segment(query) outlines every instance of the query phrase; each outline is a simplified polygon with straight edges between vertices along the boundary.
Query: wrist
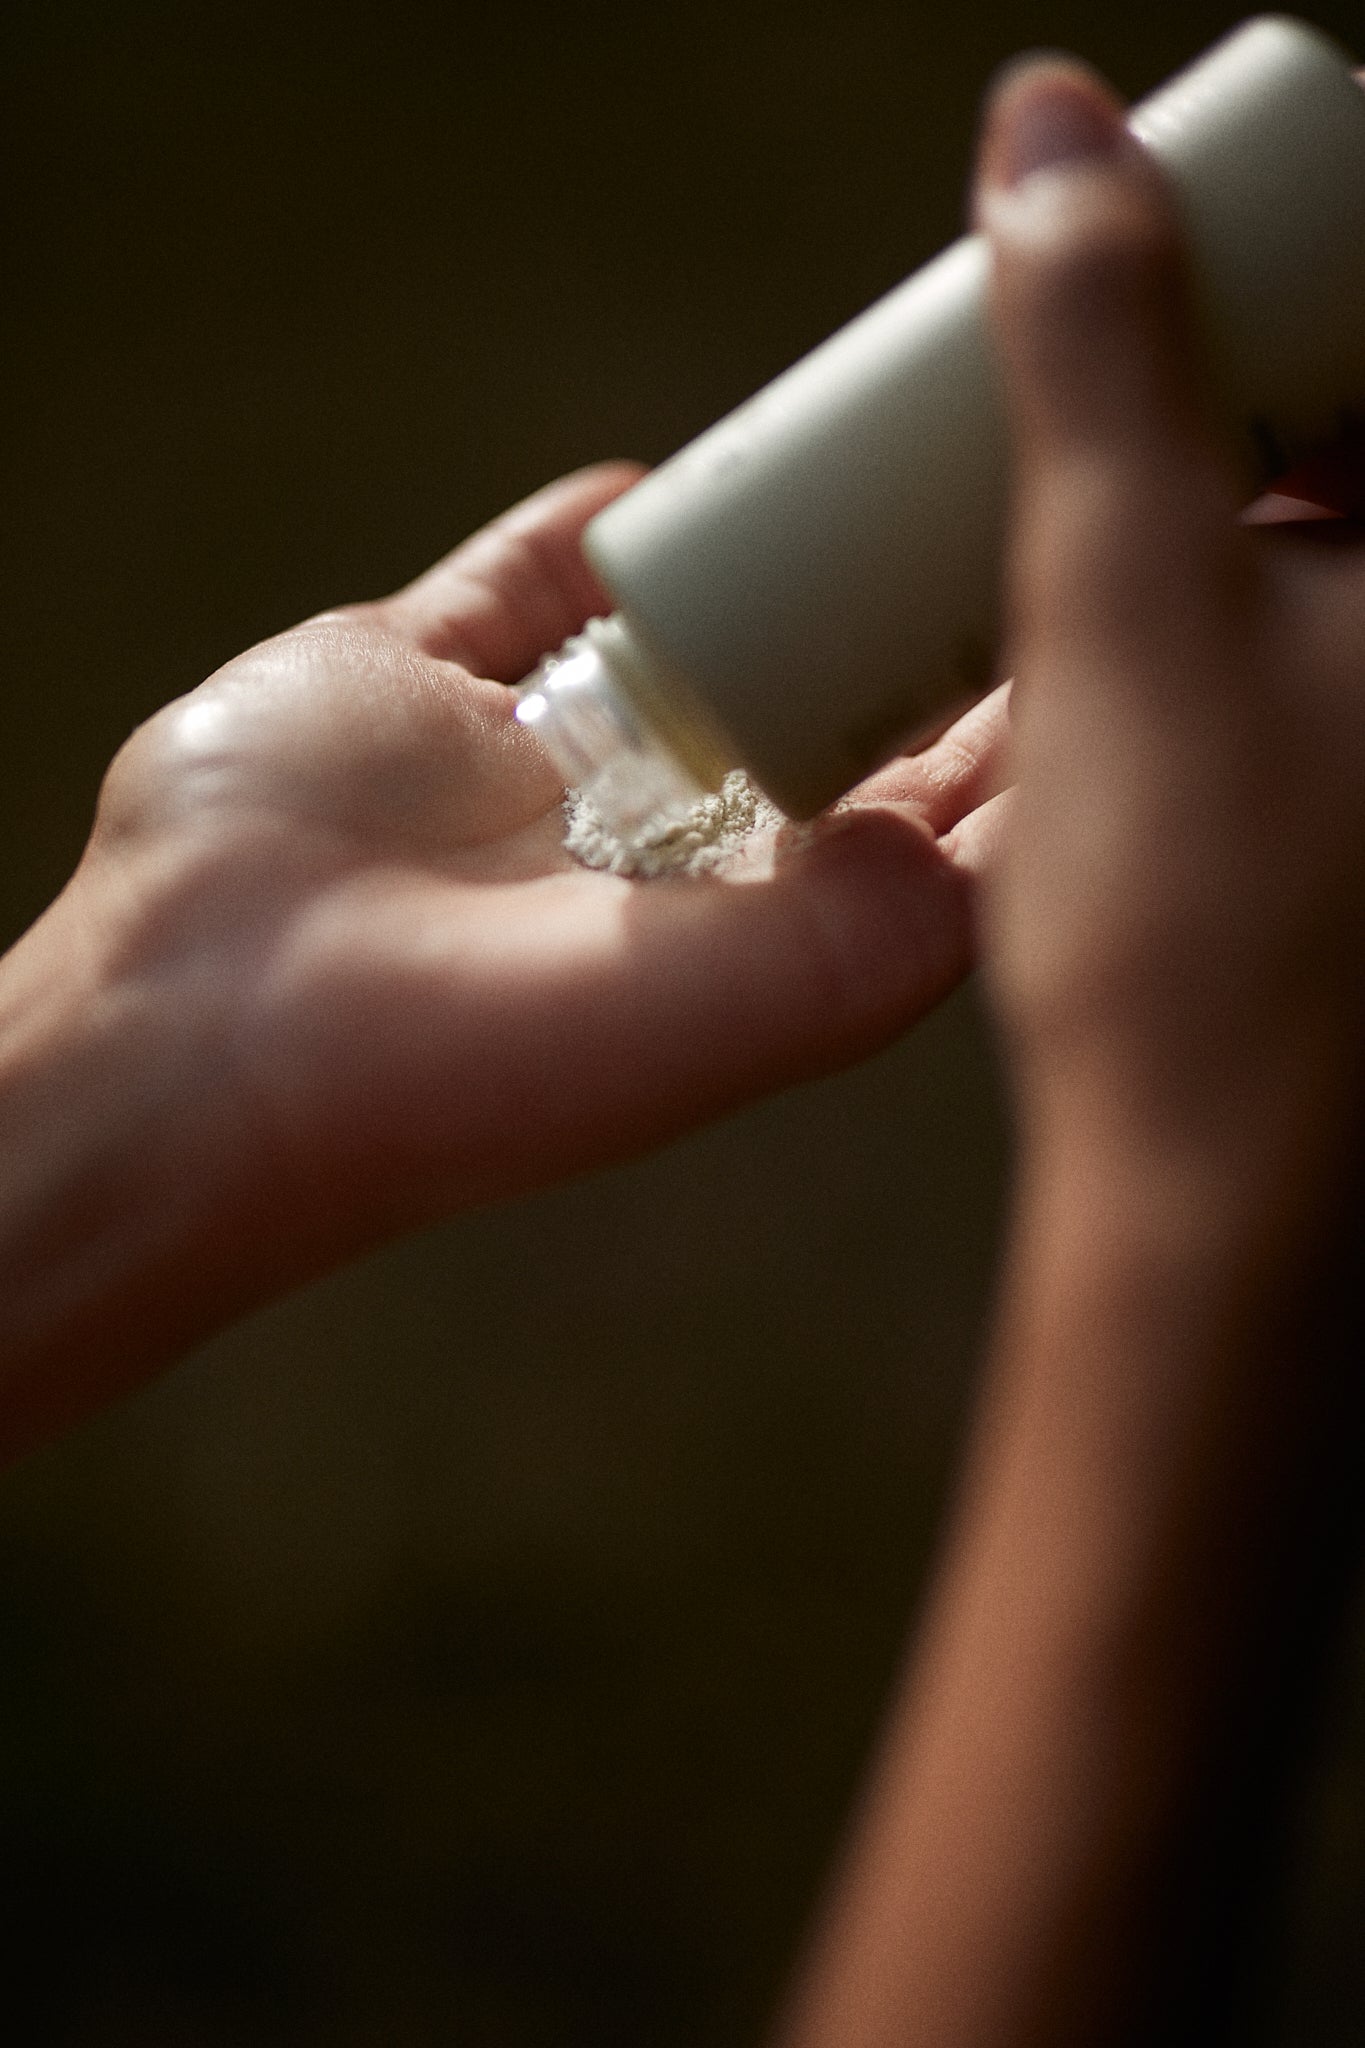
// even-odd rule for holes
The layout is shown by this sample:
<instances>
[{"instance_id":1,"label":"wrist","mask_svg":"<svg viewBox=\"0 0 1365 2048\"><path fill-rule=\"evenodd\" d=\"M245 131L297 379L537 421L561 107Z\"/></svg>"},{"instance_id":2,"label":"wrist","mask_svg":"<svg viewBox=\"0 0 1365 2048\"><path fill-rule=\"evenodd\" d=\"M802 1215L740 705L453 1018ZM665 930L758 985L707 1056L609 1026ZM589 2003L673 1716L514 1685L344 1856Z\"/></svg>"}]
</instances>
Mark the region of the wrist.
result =
<instances>
[{"instance_id":1,"label":"wrist","mask_svg":"<svg viewBox=\"0 0 1365 2048\"><path fill-rule=\"evenodd\" d=\"M0 1193L0 1455L23 1451L178 1354L207 1327L203 1306L223 1277L224 1225L235 1187L231 1118L216 1099L212 1059L191 1007L178 1000L172 968L150 973L138 960L134 890L116 864L85 865L51 909L0 963L0 1151L6 1162Z\"/></svg>"},{"instance_id":2,"label":"wrist","mask_svg":"<svg viewBox=\"0 0 1365 2048\"><path fill-rule=\"evenodd\" d=\"M1143 1704L1194 1696L1194 1667L1213 1669L1225 1631L1239 1626L1239 1604L1285 1488L1292 1488L1318 1399L1322 1364L1311 1343L1314 1300L1330 1279L1336 1214L1317 1175L1300 1188L1242 1184L1236 1147L1123 1142L1059 1123L1035 1137L1022 1159L983 1427L967 1494L973 1548L996 1559L988 1577L1012 1554L1069 1646Z\"/></svg>"},{"instance_id":3,"label":"wrist","mask_svg":"<svg viewBox=\"0 0 1365 2048\"><path fill-rule=\"evenodd\" d=\"M1023 1051L1014 1064L1022 1196L1040 1216L1061 1208L1073 1249L1169 1271L1198 1273L1206 1284L1242 1285L1249 1261L1256 1264L1267 1287L1278 1283L1309 1251L1352 1171L1359 1138L1361 1095L1355 1032L1300 1016L1258 1033L1209 1060L1167 1058L1139 1044Z\"/></svg>"}]
</instances>

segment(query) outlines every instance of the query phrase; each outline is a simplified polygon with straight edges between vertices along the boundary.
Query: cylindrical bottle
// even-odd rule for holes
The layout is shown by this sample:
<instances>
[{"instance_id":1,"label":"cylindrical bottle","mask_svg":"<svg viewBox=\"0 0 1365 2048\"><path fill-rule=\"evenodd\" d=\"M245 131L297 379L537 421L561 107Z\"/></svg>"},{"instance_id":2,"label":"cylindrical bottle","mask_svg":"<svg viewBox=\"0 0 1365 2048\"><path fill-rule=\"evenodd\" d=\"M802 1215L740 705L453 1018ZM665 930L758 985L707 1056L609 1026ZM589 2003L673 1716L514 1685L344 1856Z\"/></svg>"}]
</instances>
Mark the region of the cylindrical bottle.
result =
<instances>
[{"instance_id":1,"label":"cylindrical bottle","mask_svg":"<svg viewBox=\"0 0 1365 2048\"><path fill-rule=\"evenodd\" d=\"M585 533L585 551L619 609L593 622L524 684L517 714L540 733L563 771L623 834L712 788L740 765L789 816L807 818L851 787L951 702L983 687L994 671L1008 482L1008 441L985 300L989 256L983 236L967 235L602 512ZM1128 124L1162 163L1182 213L1215 394L1234 444L1246 449L1248 490L1365 415L1365 100L1345 53L1317 29L1270 15L1244 24L1131 113Z\"/></svg>"}]
</instances>

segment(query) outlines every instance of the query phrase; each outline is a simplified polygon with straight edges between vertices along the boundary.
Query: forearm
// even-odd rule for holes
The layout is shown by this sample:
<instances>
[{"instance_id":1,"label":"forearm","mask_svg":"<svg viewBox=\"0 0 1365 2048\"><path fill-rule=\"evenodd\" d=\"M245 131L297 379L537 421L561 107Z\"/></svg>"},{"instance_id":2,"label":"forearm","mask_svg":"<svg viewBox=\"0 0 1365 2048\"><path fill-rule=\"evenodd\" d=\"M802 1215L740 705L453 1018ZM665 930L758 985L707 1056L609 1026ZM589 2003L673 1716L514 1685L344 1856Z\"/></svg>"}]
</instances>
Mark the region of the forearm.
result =
<instances>
[{"instance_id":1,"label":"forearm","mask_svg":"<svg viewBox=\"0 0 1365 2048\"><path fill-rule=\"evenodd\" d=\"M1151 2025L1144 1974L1164 1967L1163 1889L1213 1811L1203 1790L1261 1713L1253 1675L1278 1609L1281 1650L1331 1402L1306 1323L1317 1242L1339 1214L1359 1112L1360 726L1352 716L1361 590L1336 548L1255 543L1240 528L1244 481L1210 412L1189 254L1170 188L1124 127L1122 102L1091 75L1051 58L1006 73L985 111L975 215L991 246L990 304L1013 453L1004 609L1020 697L1011 735L1016 798L987 913L987 950L1020 1109L1024 1165L999 1330L961 1502L845 1875L778 2042L786 2048L1110 2048L1122 2040L1211 2039L1187 2010ZM1235 1894L1242 1872L1218 1870L1220 1889Z\"/></svg>"},{"instance_id":2,"label":"forearm","mask_svg":"<svg viewBox=\"0 0 1365 2048\"><path fill-rule=\"evenodd\" d=\"M1118 2039L1114 2002L1156 1905L1159 1886L1299 1471L1304 1387L1274 1368L1293 1267L1282 1230L1253 1240L1226 1227L1200 1230L1115 1172L1088 1182L1074 1160L1039 1159L1027 1169L997 1342L961 1505L845 1872L780 2039L780 2048L1020 2048ZM1216 1165L1203 1188L1192 1170L1184 1199L1202 1213L1220 1192Z\"/></svg>"}]
</instances>

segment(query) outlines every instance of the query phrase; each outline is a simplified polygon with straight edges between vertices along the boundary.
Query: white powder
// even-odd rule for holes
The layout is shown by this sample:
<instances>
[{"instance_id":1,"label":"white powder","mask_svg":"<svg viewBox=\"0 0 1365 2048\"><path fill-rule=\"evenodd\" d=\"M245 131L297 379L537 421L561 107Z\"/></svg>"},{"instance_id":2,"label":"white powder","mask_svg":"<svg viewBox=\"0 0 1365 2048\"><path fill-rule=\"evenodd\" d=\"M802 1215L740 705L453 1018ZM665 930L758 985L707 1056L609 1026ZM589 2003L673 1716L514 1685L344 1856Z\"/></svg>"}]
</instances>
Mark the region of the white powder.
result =
<instances>
[{"instance_id":1,"label":"white powder","mask_svg":"<svg viewBox=\"0 0 1365 2048\"><path fill-rule=\"evenodd\" d=\"M693 875L708 872L732 857L753 833L781 828L786 822L783 814L740 771L728 773L719 792L702 798L679 817L648 828L626 840L612 833L593 804L577 790L567 792L565 803L567 825L565 846L583 865L625 876L647 879L680 874Z\"/></svg>"}]
</instances>

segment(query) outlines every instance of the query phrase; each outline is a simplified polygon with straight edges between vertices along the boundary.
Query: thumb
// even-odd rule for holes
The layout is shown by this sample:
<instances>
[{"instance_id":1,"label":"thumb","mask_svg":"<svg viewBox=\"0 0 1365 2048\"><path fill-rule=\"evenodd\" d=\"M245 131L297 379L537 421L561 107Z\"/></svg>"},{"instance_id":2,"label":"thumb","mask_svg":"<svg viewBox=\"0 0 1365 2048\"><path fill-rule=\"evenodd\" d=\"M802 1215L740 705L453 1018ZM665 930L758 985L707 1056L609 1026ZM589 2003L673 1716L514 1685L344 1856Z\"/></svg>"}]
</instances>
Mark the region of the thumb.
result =
<instances>
[{"instance_id":1,"label":"thumb","mask_svg":"<svg viewBox=\"0 0 1365 2048\"><path fill-rule=\"evenodd\" d=\"M1224 590L1238 558L1237 513L1249 494L1211 392L1176 198L1158 164L1126 126L1122 104L1099 76L1075 60L1043 54L1007 65L987 102L978 167L976 218L992 245L991 310L1016 463L1009 588L1021 667L1036 635L1043 635L1051 653L1113 654L1140 629L1150 653L1154 634L1176 634L1188 652L1190 624L1209 619L1211 589Z\"/></svg>"}]
</instances>

